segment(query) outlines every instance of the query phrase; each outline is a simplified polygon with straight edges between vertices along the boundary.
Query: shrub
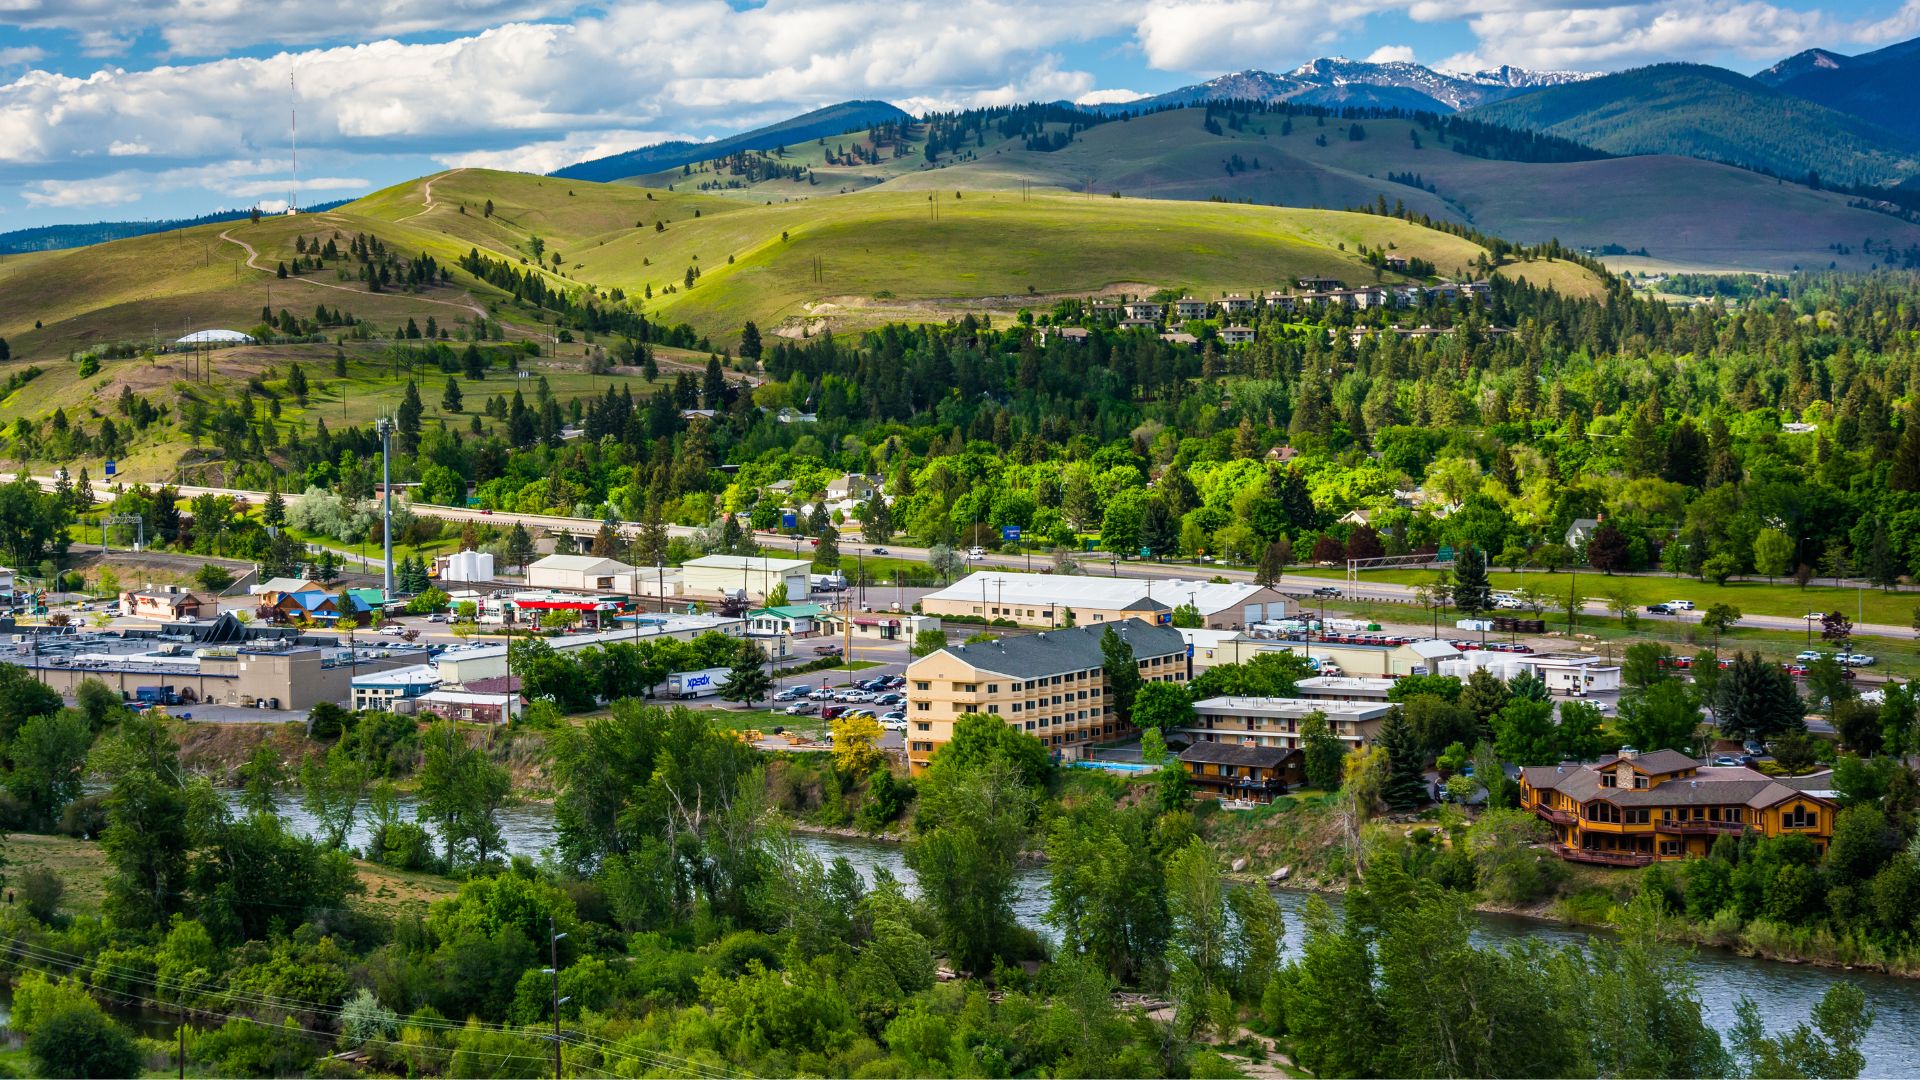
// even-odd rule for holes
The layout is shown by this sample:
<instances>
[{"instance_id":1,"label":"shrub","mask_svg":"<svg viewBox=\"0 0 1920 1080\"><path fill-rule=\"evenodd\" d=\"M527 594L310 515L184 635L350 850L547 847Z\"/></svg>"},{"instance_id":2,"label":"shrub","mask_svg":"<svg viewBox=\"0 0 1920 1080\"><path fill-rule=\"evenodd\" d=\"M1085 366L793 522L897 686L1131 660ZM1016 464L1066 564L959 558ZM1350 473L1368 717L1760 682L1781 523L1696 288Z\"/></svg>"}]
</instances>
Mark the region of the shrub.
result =
<instances>
[{"instance_id":1,"label":"shrub","mask_svg":"<svg viewBox=\"0 0 1920 1080\"><path fill-rule=\"evenodd\" d=\"M65 1008L47 1017L37 1025L26 1045L37 1075L52 1077L127 1077L140 1075L144 1064L136 1042L124 1029L101 1013L90 1001L87 1006Z\"/></svg>"}]
</instances>

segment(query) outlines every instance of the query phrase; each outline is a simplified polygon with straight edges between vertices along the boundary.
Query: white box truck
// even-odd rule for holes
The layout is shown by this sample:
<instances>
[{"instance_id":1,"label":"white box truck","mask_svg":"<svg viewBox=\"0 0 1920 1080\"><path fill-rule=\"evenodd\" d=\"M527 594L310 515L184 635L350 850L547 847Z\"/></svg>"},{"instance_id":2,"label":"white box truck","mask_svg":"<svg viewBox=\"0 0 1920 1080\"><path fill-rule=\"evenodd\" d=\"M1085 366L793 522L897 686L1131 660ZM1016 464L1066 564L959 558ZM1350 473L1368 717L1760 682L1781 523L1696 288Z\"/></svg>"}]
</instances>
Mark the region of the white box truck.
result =
<instances>
[{"instance_id":1,"label":"white box truck","mask_svg":"<svg viewBox=\"0 0 1920 1080\"><path fill-rule=\"evenodd\" d=\"M718 695L721 686L729 676L731 668L718 667L695 671L672 673L667 679L668 696L679 699L691 699Z\"/></svg>"}]
</instances>

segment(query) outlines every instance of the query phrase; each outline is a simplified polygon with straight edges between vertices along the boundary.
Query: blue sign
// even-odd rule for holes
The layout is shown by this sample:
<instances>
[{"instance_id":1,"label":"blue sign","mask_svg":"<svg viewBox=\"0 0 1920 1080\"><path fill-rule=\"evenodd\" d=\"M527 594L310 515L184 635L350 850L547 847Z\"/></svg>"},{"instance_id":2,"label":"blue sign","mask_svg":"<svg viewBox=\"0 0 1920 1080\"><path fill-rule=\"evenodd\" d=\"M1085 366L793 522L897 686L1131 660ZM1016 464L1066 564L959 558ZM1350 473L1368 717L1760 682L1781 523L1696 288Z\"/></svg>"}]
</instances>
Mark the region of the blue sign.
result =
<instances>
[{"instance_id":1,"label":"blue sign","mask_svg":"<svg viewBox=\"0 0 1920 1080\"><path fill-rule=\"evenodd\" d=\"M1002 526L1002 537L1004 542L1016 542L1020 541L1022 532L1022 527L1015 525Z\"/></svg>"},{"instance_id":2,"label":"blue sign","mask_svg":"<svg viewBox=\"0 0 1920 1080\"><path fill-rule=\"evenodd\" d=\"M110 477L116 474L116 462L110 459L105 461L104 466L105 475Z\"/></svg>"},{"instance_id":3,"label":"blue sign","mask_svg":"<svg viewBox=\"0 0 1920 1080\"><path fill-rule=\"evenodd\" d=\"M788 529L792 529L797 527L797 513L788 512L782 514L782 527Z\"/></svg>"}]
</instances>

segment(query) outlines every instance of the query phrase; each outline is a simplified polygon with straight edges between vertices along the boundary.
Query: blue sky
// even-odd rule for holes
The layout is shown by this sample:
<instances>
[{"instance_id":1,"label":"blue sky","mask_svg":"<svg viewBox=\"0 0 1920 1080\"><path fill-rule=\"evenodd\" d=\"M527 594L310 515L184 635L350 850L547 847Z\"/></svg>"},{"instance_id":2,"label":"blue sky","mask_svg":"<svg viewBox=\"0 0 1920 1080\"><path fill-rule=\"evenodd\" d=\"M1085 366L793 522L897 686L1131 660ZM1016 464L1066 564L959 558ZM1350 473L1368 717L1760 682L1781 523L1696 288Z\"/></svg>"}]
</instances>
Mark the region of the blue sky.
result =
<instances>
[{"instance_id":1,"label":"blue sky","mask_svg":"<svg viewBox=\"0 0 1920 1080\"><path fill-rule=\"evenodd\" d=\"M882 98L913 110L1058 99L1123 101L1249 67L1284 71L1320 55L1406 59L1457 71L1500 65L1601 72L1669 59L1713 62L1749 73L1810 46L1855 53L1920 35L1920 0L1855 0L1812 6L1762 0L1691 0L1576 7L1571 0L1063 0L1038 5L998 0L599 0L331 0L5 0L0 18L0 231L61 222L193 215L220 208L345 198L453 165L542 170L664 139L716 136L852 97ZM288 142L289 74L298 80L300 146L297 192Z\"/></svg>"}]
</instances>

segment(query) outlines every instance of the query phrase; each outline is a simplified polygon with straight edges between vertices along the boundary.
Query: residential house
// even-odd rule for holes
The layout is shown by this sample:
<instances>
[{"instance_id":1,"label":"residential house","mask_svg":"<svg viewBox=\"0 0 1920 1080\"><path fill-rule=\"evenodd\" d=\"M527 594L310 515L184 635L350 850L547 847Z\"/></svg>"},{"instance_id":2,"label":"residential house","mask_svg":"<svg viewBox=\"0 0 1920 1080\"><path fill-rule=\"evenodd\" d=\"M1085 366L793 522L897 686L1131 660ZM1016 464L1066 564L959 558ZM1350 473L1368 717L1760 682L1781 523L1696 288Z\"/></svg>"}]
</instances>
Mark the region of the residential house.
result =
<instances>
[{"instance_id":1,"label":"residential house","mask_svg":"<svg viewBox=\"0 0 1920 1080\"><path fill-rule=\"evenodd\" d=\"M1336 290L1342 288L1344 283L1339 279L1328 277L1300 277L1296 279L1296 286L1303 290L1321 292Z\"/></svg>"},{"instance_id":2,"label":"residential house","mask_svg":"<svg viewBox=\"0 0 1920 1080\"><path fill-rule=\"evenodd\" d=\"M1165 309L1163 304L1147 301L1133 301L1123 305L1128 320L1157 323L1164 315Z\"/></svg>"},{"instance_id":3,"label":"residential house","mask_svg":"<svg viewBox=\"0 0 1920 1080\"><path fill-rule=\"evenodd\" d=\"M913 661L907 669L907 758L914 773L923 772L939 748L951 740L954 722L966 714L990 715L1041 740L1060 758L1079 758L1090 745L1131 734L1134 729L1113 712L1101 641L1110 628L1131 648L1142 681L1186 682L1186 645L1178 631L1132 618L1121 622L1010 636L972 644L954 644Z\"/></svg>"},{"instance_id":4,"label":"residential house","mask_svg":"<svg viewBox=\"0 0 1920 1080\"><path fill-rule=\"evenodd\" d=\"M1087 329L1079 327L1041 327L1036 331L1039 344L1044 346L1049 336L1058 336L1062 341L1077 342L1085 342L1089 337L1090 333Z\"/></svg>"},{"instance_id":5,"label":"residential house","mask_svg":"<svg viewBox=\"0 0 1920 1080\"><path fill-rule=\"evenodd\" d=\"M509 720L515 695L502 692L490 693L450 690L434 690L413 699L415 716L432 716L462 722L498 724Z\"/></svg>"},{"instance_id":6,"label":"residential house","mask_svg":"<svg viewBox=\"0 0 1920 1080\"><path fill-rule=\"evenodd\" d=\"M1564 542L1567 547L1577 549L1584 546L1601 523L1599 518L1576 518L1570 524L1564 534Z\"/></svg>"},{"instance_id":7,"label":"residential house","mask_svg":"<svg viewBox=\"0 0 1920 1080\"><path fill-rule=\"evenodd\" d=\"M1225 296L1219 302L1220 308L1229 315L1240 315L1251 314L1255 307L1255 301L1249 297L1238 293Z\"/></svg>"},{"instance_id":8,"label":"residential house","mask_svg":"<svg viewBox=\"0 0 1920 1080\"><path fill-rule=\"evenodd\" d=\"M1219 339L1223 344L1230 345L1252 344L1255 335L1252 328L1241 325L1232 325L1220 329L1218 333Z\"/></svg>"},{"instance_id":9,"label":"residential house","mask_svg":"<svg viewBox=\"0 0 1920 1080\"><path fill-rule=\"evenodd\" d=\"M1347 701L1303 697L1275 698L1220 696L1195 702L1196 717L1192 724L1169 732L1167 737L1194 744L1205 742L1225 742L1283 749L1303 748L1302 723L1315 712L1326 717L1331 732L1351 750L1371 747L1393 706L1383 701Z\"/></svg>"},{"instance_id":10,"label":"residential house","mask_svg":"<svg viewBox=\"0 0 1920 1080\"><path fill-rule=\"evenodd\" d=\"M1198 798L1269 803L1293 786L1304 782L1304 756L1303 751L1225 742L1198 742L1180 753L1179 760L1188 772Z\"/></svg>"},{"instance_id":11,"label":"residential house","mask_svg":"<svg viewBox=\"0 0 1920 1080\"><path fill-rule=\"evenodd\" d=\"M123 592L119 598L121 616L143 618L161 621L188 621L211 617L217 613L217 601L174 586L166 586L156 589Z\"/></svg>"},{"instance_id":12,"label":"residential house","mask_svg":"<svg viewBox=\"0 0 1920 1080\"><path fill-rule=\"evenodd\" d=\"M1298 299L1294 294L1276 291L1270 291L1265 298L1266 307L1271 311L1279 311L1287 313L1292 313L1298 309Z\"/></svg>"},{"instance_id":13,"label":"residential house","mask_svg":"<svg viewBox=\"0 0 1920 1080\"><path fill-rule=\"evenodd\" d=\"M873 479L863 474L848 473L830 481L827 490L827 500L832 503L847 500L864 501L871 497L877 489Z\"/></svg>"},{"instance_id":14,"label":"residential house","mask_svg":"<svg viewBox=\"0 0 1920 1080\"><path fill-rule=\"evenodd\" d=\"M1614 866L1643 866L1653 862L1707 856L1718 837L1804 835L1822 852L1831 838L1837 806L1832 794L1830 771L1803 778L1777 779L1746 767L1710 767L1679 751L1662 750L1645 753L1626 749L1596 762L1527 767L1520 772L1521 806L1546 822L1554 835L1549 848L1563 859Z\"/></svg>"},{"instance_id":15,"label":"residential house","mask_svg":"<svg viewBox=\"0 0 1920 1080\"><path fill-rule=\"evenodd\" d=\"M1173 306L1176 318L1181 321L1203 319L1208 315L1209 305L1205 300L1193 298L1183 298L1176 301Z\"/></svg>"},{"instance_id":16,"label":"residential house","mask_svg":"<svg viewBox=\"0 0 1920 1080\"><path fill-rule=\"evenodd\" d=\"M1160 340L1170 343L1191 346L1197 345L1199 340L1195 335L1184 332L1166 332L1159 335Z\"/></svg>"}]
</instances>

